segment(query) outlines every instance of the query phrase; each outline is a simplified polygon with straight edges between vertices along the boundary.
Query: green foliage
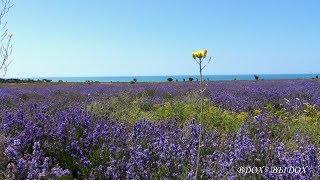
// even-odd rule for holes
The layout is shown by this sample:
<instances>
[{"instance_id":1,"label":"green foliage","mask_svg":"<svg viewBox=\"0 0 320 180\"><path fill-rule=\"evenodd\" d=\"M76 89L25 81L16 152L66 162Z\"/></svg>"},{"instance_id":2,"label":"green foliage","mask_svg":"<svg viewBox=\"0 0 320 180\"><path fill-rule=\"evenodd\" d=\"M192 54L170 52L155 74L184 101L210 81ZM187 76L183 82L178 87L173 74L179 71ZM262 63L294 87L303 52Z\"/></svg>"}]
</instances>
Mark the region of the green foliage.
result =
<instances>
[{"instance_id":1,"label":"green foliage","mask_svg":"<svg viewBox=\"0 0 320 180\"><path fill-rule=\"evenodd\" d=\"M248 117L248 114L244 112L240 113L234 113L229 111L223 110L207 102L205 102L203 110L203 117L199 123L203 124L206 128L211 129L216 129L223 132L234 132L238 130ZM154 120L177 119L179 124L181 126L189 122L193 119L200 120L200 106L196 104L192 103L184 102L175 102L169 103L167 102L156 107L152 117Z\"/></svg>"},{"instance_id":2,"label":"green foliage","mask_svg":"<svg viewBox=\"0 0 320 180\"><path fill-rule=\"evenodd\" d=\"M128 123L134 123L141 118L146 117L148 117L148 111L150 111L154 108L151 104L147 103L145 94L141 94L140 96L134 96L127 93L122 93L114 97L89 104L87 107L88 112L98 118L109 119L111 119L119 121L124 121Z\"/></svg>"},{"instance_id":3,"label":"green foliage","mask_svg":"<svg viewBox=\"0 0 320 180\"><path fill-rule=\"evenodd\" d=\"M16 106L16 102L15 104L14 100L10 99L4 99L6 100L1 100L0 103L0 110L7 109L11 109L15 107Z\"/></svg>"},{"instance_id":4,"label":"green foliage","mask_svg":"<svg viewBox=\"0 0 320 180\"><path fill-rule=\"evenodd\" d=\"M62 177L58 178L58 180L73 180L73 178L71 174L67 175L66 175Z\"/></svg>"},{"instance_id":5,"label":"green foliage","mask_svg":"<svg viewBox=\"0 0 320 180\"><path fill-rule=\"evenodd\" d=\"M134 123L141 119L149 119L155 121L159 121L171 119L176 119L181 127L182 126L188 123L193 119L200 119L200 106L199 95L193 92L191 92L184 97L183 100L176 99L169 94L165 94L166 98L164 103L154 105L147 102L147 97L151 95L152 96L154 92L148 91L138 96L134 96L127 93L123 93L115 97L98 102L94 102L87 106L89 113L99 118L112 119L119 121L123 121L127 123ZM203 113L203 117L200 123L204 125L206 128L219 130L223 132L236 132L248 117L248 114L244 112L240 113L236 113L221 109L210 103L207 99L204 103Z\"/></svg>"},{"instance_id":6,"label":"green foliage","mask_svg":"<svg viewBox=\"0 0 320 180\"><path fill-rule=\"evenodd\" d=\"M169 93L164 93L163 96L164 99L167 100L173 99L173 95Z\"/></svg>"},{"instance_id":7,"label":"green foliage","mask_svg":"<svg viewBox=\"0 0 320 180\"><path fill-rule=\"evenodd\" d=\"M145 90L140 96L140 97L144 95L149 96L150 97L155 95L156 93L156 91L152 89L147 89L149 90Z\"/></svg>"},{"instance_id":8,"label":"green foliage","mask_svg":"<svg viewBox=\"0 0 320 180\"><path fill-rule=\"evenodd\" d=\"M277 117L284 119L288 117L290 113L286 112L287 111L283 108L281 108L279 104L275 104L269 103L265 105L265 110L266 108L267 112Z\"/></svg>"},{"instance_id":9,"label":"green foliage","mask_svg":"<svg viewBox=\"0 0 320 180\"><path fill-rule=\"evenodd\" d=\"M6 169L6 165L8 162L8 160L4 152L5 152L4 137L1 132L0 135L0 179L4 179L4 174Z\"/></svg>"},{"instance_id":10,"label":"green foliage","mask_svg":"<svg viewBox=\"0 0 320 180\"><path fill-rule=\"evenodd\" d=\"M293 113L287 112L282 109L270 108L269 105L268 113L270 118L274 118L279 119L279 124L271 123L269 125L270 131L275 141L284 142L288 148L294 150L298 148L299 146L295 137L296 135L300 135L303 139L311 143L316 145L320 145L320 111L314 106L309 104L305 104L305 108L303 110L299 110Z\"/></svg>"},{"instance_id":11,"label":"green foliage","mask_svg":"<svg viewBox=\"0 0 320 180\"><path fill-rule=\"evenodd\" d=\"M271 123L269 126L271 132L276 141L282 141L286 143L290 149L296 147L294 137L297 133L308 137L308 140L316 144L320 144L320 111L310 104L306 104L304 110L293 113L288 112L279 106L274 104L267 104L264 110L255 109L251 112L238 112L238 113L225 110L214 105L204 98L202 119L200 116L201 108L200 100L201 96L195 92L188 92L183 98L179 97L174 97L168 93L163 95L164 97L164 103L159 104L155 104L148 103L148 97L152 97L155 93L154 90L148 90L135 96L128 93L122 93L117 96L89 104L87 107L89 113L99 118L111 119L128 123L134 123L141 119L149 119L155 121L161 121L171 119L176 119L181 127L187 124L193 119L204 125L207 129L215 129L222 133L236 132L250 116L254 116L266 113L272 118L280 119L280 124Z\"/></svg>"},{"instance_id":12,"label":"green foliage","mask_svg":"<svg viewBox=\"0 0 320 180\"><path fill-rule=\"evenodd\" d=\"M293 138L294 134L298 133L305 137L308 137L307 141L308 140L315 144L320 145L320 130L319 132L320 126L320 111L309 105L308 104L306 108L304 111L300 116L291 118L290 119L286 119L285 122L287 125L287 134L286 132L287 138L289 140ZM291 138L288 137L291 135Z\"/></svg>"},{"instance_id":13,"label":"green foliage","mask_svg":"<svg viewBox=\"0 0 320 180\"><path fill-rule=\"evenodd\" d=\"M67 153L68 152L63 152L60 157L62 157L59 160L59 164L63 167L68 169L70 172L77 171L79 168L76 162L75 158L74 158Z\"/></svg>"}]
</instances>

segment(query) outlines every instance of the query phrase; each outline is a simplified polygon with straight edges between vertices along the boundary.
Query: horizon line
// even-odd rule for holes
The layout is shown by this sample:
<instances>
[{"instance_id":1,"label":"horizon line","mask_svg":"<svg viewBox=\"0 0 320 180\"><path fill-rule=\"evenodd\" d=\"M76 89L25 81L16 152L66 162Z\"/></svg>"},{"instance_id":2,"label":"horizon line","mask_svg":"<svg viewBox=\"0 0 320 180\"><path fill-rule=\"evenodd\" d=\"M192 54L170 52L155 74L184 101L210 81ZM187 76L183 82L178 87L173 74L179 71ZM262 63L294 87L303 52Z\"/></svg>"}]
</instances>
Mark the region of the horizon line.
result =
<instances>
[{"instance_id":1,"label":"horizon line","mask_svg":"<svg viewBox=\"0 0 320 180\"><path fill-rule=\"evenodd\" d=\"M199 75L194 75L196 74L190 75L180 74L182 75L108 75L84 76L47 76L29 77L2 77L3 79L14 78L28 79L43 78L81 78L102 77L157 77L182 76L190 76L188 77L197 76L201 76ZM202 76L240 76L257 75L315 75L319 74L320 76L320 73L250 73L246 74L206 74Z\"/></svg>"}]
</instances>

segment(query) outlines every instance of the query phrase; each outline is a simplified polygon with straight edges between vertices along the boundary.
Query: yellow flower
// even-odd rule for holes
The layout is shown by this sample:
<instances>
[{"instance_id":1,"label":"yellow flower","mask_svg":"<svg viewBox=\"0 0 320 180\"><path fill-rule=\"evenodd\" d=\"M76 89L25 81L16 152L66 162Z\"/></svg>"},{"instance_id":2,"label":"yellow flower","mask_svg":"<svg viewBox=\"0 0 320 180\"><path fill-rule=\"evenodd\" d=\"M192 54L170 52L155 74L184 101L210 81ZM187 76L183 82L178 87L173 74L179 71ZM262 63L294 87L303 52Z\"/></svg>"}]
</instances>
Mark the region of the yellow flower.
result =
<instances>
[{"instance_id":1,"label":"yellow flower","mask_svg":"<svg viewBox=\"0 0 320 180\"><path fill-rule=\"evenodd\" d=\"M195 58L196 60L196 55L194 51L192 54L194 60Z\"/></svg>"},{"instance_id":2,"label":"yellow flower","mask_svg":"<svg viewBox=\"0 0 320 180\"><path fill-rule=\"evenodd\" d=\"M202 50L194 51L192 54L192 56L195 60L197 58L201 59L206 57L207 53L207 50L206 49Z\"/></svg>"}]
</instances>

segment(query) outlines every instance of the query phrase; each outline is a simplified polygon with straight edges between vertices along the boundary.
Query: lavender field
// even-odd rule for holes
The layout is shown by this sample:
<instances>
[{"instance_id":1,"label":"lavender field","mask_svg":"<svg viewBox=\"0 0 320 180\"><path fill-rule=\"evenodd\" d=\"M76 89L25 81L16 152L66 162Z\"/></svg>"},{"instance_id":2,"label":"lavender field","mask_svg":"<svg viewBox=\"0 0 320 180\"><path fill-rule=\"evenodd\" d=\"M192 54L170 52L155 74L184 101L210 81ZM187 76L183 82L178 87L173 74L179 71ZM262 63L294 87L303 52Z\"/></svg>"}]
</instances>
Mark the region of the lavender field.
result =
<instances>
[{"instance_id":1,"label":"lavender field","mask_svg":"<svg viewBox=\"0 0 320 180\"><path fill-rule=\"evenodd\" d=\"M195 82L139 83L135 84L119 83L68 83L0 84L1 138L1 179L246 179L315 179L320 177L320 80L266 80L264 81L239 81L207 82L205 92L198 94L199 84ZM258 168L256 173L244 172L244 167ZM200 113L200 100L204 98L203 113Z\"/></svg>"}]
</instances>

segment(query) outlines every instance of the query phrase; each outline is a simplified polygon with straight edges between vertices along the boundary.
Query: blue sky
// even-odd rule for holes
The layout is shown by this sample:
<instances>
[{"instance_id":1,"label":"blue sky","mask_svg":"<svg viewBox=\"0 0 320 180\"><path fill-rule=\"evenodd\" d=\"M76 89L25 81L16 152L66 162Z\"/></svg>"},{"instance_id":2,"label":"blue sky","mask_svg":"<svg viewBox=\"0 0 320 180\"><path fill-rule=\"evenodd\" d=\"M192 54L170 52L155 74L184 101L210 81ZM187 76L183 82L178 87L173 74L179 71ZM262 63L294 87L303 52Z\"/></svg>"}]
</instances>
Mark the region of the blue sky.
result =
<instances>
[{"instance_id":1,"label":"blue sky","mask_svg":"<svg viewBox=\"0 0 320 180\"><path fill-rule=\"evenodd\" d=\"M217 0L198 1L184 0L147 0L113 0L55 0L50 1L36 0L20 1L16 0L15 5L8 17L8 26L14 34L14 41L13 62L8 71L7 77L39 77L62 76L121 76L197 74L197 67L191 56L193 50L207 48L209 56L215 56L215 61L205 70L205 74L240 74L263 73L320 73L320 67L320 1L284 0L229 0L225 1Z\"/></svg>"}]
</instances>

